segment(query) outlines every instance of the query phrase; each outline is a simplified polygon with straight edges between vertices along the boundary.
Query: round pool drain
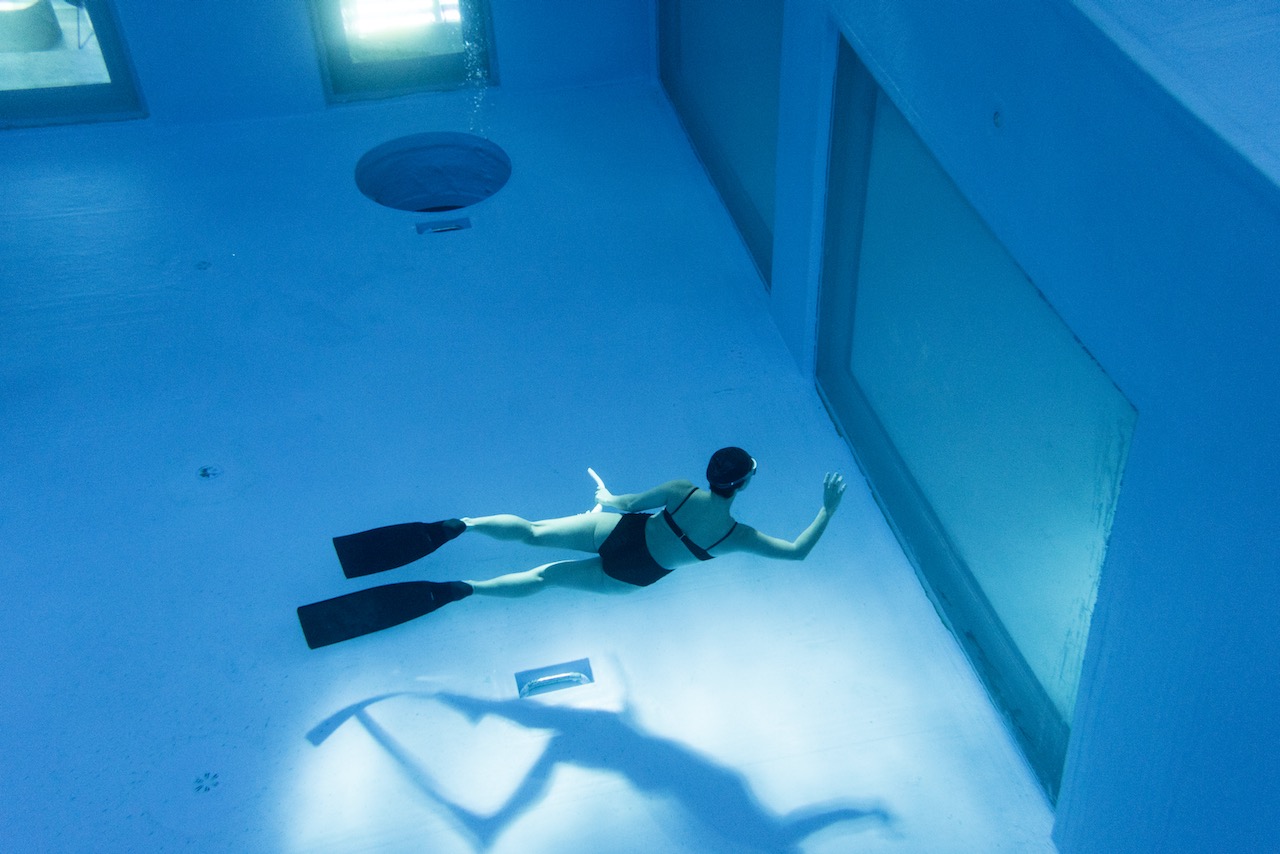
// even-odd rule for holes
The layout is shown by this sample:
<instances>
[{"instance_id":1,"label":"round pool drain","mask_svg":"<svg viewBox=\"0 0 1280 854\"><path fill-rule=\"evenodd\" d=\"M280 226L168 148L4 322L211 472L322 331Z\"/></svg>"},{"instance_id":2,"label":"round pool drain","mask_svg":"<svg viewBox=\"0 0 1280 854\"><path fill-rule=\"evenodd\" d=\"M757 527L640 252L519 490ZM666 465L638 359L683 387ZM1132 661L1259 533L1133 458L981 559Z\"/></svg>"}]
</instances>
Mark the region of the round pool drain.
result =
<instances>
[{"instance_id":1,"label":"round pool drain","mask_svg":"<svg viewBox=\"0 0 1280 854\"><path fill-rule=\"evenodd\" d=\"M386 142L370 150L358 161L355 171L356 184L363 194L379 204L401 210L424 212L451 211L483 201L503 187L511 175L511 161L499 146L479 136L456 132L436 132L411 135Z\"/></svg>"}]
</instances>

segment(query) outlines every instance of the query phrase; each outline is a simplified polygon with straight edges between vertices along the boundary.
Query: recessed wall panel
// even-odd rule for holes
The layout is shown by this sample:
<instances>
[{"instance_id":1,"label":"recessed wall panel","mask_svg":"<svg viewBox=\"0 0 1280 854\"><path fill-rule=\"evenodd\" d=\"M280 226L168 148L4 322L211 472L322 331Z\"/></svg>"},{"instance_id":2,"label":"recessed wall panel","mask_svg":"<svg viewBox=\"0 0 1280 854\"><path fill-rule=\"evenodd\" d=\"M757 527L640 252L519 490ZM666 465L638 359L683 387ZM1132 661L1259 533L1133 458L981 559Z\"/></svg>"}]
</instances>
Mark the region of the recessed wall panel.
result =
<instances>
[{"instance_id":1,"label":"recessed wall panel","mask_svg":"<svg viewBox=\"0 0 1280 854\"><path fill-rule=\"evenodd\" d=\"M842 42L838 64L828 180L826 240L817 370L820 389L851 444L888 518L936 605L1004 711L1051 796L1057 792L1098 584L1136 412L971 206L847 44Z\"/></svg>"},{"instance_id":2,"label":"recessed wall panel","mask_svg":"<svg viewBox=\"0 0 1280 854\"><path fill-rule=\"evenodd\" d=\"M966 565L1065 721L1070 721L1098 579L1135 411L947 178L898 111L881 96L874 133L850 362L850 369Z\"/></svg>"},{"instance_id":3,"label":"recessed wall panel","mask_svg":"<svg viewBox=\"0 0 1280 854\"><path fill-rule=\"evenodd\" d=\"M772 267L783 4L777 0L659 0L658 9L660 72L663 84L693 144L743 238L767 286Z\"/></svg>"}]
</instances>

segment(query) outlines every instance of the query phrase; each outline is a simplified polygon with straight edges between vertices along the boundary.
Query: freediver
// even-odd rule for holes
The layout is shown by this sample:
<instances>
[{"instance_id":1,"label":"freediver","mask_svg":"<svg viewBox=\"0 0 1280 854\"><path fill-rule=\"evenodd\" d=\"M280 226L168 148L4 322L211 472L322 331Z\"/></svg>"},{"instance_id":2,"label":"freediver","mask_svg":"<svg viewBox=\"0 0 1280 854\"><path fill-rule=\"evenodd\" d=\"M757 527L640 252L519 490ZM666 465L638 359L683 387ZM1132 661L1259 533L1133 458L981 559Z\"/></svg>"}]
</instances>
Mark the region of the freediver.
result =
<instances>
[{"instance_id":1,"label":"freediver","mask_svg":"<svg viewBox=\"0 0 1280 854\"><path fill-rule=\"evenodd\" d=\"M673 480L639 493L614 495L592 469L587 470L597 482L596 509L613 508L621 513L592 512L534 522L508 514L398 524L333 539L345 575L354 578L405 565L424 556L464 533L472 532L500 540L588 553L590 557L557 561L488 579L401 582L370 588L298 608L298 616L309 645L314 649L394 626L470 596L525 597L556 586L619 595L654 583L678 568L729 553L746 553L774 559L803 560L819 541L844 494L846 484L840 473L828 473L824 479L822 505L811 523L793 541L774 537L734 520L731 511L735 497L753 481L757 462L741 447L725 447L714 453L706 469L707 490L687 480Z\"/></svg>"},{"instance_id":2,"label":"freediver","mask_svg":"<svg viewBox=\"0 0 1280 854\"><path fill-rule=\"evenodd\" d=\"M466 530L501 540L593 553L591 557L555 562L489 579L458 581L476 595L520 598L550 587L567 587L603 593L622 593L654 583L680 567L738 551L774 559L803 560L818 542L840 502L847 484L839 473L828 473L824 480L822 505L810 525L793 541L772 537L734 519L730 512L736 496L752 482L758 464L743 448L725 447L714 453L706 469L706 490L687 480L673 480L639 493L615 495L597 478L596 503L622 513L590 513L533 522L508 514L461 518ZM461 586L455 589L463 596L470 594ZM641 512L662 507L661 513Z\"/></svg>"}]
</instances>

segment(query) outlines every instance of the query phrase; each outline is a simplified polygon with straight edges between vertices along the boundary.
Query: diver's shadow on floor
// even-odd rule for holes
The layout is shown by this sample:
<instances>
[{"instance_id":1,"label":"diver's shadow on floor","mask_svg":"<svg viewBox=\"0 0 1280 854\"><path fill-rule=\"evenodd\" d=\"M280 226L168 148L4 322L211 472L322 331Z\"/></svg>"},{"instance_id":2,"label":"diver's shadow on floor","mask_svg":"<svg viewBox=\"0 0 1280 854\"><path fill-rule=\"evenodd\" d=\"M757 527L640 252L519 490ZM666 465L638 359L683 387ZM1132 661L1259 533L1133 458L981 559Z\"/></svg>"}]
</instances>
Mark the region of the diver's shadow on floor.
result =
<instances>
[{"instance_id":1,"label":"diver's shadow on floor","mask_svg":"<svg viewBox=\"0 0 1280 854\"><path fill-rule=\"evenodd\" d=\"M562 764L610 772L627 779L636 791L651 796L663 796L680 805L692 820L689 827L736 851L781 854L798 851L801 840L834 824L850 822L865 828L890 826L894 819L880 804L844 802L804 808L779 817L757 801L743 776L674 741L649 734L635 724L630 714L547 705L531 700L491 700L450 693L400 692L375 696L340 710L309 732L306 737L317 747L348 720L356 720L401 768L411 782L482 849L486 849L521 816L536 807L548 793L553 771ZM476 721L489 714L523 727L549 732L551 736L542 753L504 804L491 814L480 815L451 800L411 752L369 714L368 707L389 698L408 696L438 702Z\"/></svg>"}]
</instances>

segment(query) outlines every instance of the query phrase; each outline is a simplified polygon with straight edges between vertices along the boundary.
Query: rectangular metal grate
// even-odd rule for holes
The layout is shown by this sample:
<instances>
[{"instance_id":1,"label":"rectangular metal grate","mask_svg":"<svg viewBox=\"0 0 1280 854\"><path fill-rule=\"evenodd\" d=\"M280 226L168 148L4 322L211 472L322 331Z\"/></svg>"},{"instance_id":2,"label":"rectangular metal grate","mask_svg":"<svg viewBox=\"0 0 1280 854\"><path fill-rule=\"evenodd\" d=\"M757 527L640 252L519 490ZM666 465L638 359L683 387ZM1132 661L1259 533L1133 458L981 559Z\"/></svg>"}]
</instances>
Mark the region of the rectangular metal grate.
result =
<instances>
[{"instance_id":1,"label":"rectangular metal grate","mask_svg":"<svg viewBox=\"0 0 1280 854\"><path fill-rule=\"evenodd\" d=\"M594 682L594 678L589 659L584 659L518 672L515 675L519 696L522 698Z\"/></svg>"}]
</instances>

